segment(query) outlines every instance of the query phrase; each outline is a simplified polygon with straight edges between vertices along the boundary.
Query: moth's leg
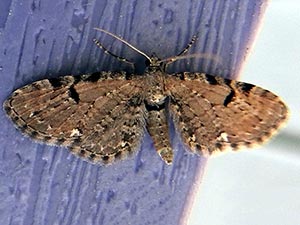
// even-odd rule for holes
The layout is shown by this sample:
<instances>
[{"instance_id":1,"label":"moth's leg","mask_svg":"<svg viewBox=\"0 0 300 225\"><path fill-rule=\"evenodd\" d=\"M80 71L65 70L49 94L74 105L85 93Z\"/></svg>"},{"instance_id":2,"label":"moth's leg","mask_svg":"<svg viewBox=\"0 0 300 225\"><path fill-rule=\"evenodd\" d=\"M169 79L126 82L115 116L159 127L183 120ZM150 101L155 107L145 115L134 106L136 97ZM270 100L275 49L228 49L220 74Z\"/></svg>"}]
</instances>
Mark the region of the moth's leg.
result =
<instances>
[{"instance_id":1,"label":"moth's leg","mask_svg":"<svg viewBox=\"0 0 300 225\"><path fill-rule=\"evenodd\" d=\"M125 58L119 56L113 53L103 46L98 40L94 39L93 40L94 42L99 48L104 50L104 53L110 55L114 57L118 60L122 62L124 62L130 64L132 67L134 71L135 69L135 67L133 62L131 62Z\"/></svg>"}]
</instances>

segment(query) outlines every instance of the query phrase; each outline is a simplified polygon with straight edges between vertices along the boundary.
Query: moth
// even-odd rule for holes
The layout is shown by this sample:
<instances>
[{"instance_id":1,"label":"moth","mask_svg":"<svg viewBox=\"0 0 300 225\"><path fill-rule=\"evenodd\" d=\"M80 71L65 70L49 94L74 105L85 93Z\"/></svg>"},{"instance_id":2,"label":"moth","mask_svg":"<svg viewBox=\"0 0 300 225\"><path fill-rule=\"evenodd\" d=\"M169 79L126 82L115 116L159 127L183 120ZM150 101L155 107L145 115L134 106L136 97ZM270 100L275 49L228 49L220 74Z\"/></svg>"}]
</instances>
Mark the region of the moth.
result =
<instances>
[{"instance_id":1,"label":"moth","mask_svg":"<svg viewBox=\"0 0 300 225\"><path fill-rule=\"evenodd\" d=\"M16 90L4 103L4 109L19 130L29 137L48 144L68 147L75 154L93 162L111 163L116 159L121 159L137 151L145 132L149 132L157 152L164 162L171 164L174 157L169 137L169 117L173 121L177 132L181 134L182 141L190 152L205 156L218 152L228 150L235 150L241 147L249 147L269 139L272 135L287 118L287 108L281 99L271 92L255 85L200 73L187 72L171 74L166 74L166 68L169 63L185 57L186 53L195 40L195 37L181 53L174 57L162 60L155 56L148 56L124 40L113 34L102 29L96 29L119 40L145 57L149 66L142 77L134 74L128 76L123 72L100 72L88 75L74 76L66 76L38 81ZM116 56L95 40L96 44L107 53L116 57L120 60L131 63L124 58Z\"/></svg>"}]
</instances>

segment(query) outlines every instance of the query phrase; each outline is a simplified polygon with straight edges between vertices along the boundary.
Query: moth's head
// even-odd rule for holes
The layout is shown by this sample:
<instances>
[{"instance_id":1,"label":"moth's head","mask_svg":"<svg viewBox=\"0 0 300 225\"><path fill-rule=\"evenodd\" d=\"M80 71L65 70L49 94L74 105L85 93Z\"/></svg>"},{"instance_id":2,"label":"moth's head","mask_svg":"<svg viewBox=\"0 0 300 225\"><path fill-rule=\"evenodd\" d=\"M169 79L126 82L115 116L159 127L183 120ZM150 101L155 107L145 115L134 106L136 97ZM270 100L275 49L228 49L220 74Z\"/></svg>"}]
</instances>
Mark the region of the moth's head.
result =
<instances>
[{"instance_id":1,"label":"moth's head","mask_svg":"<svg viewBox=\"0 0 300 225\"><path fill-rule=\"evenodd\" d=\"M150 56L152 57L146 58L145 63L148 72L153 72L160 71L164 72L165 70L165 63L162 62L160 58L157 57L155 53L154 53Z\"/></svg>"}]
</instances>

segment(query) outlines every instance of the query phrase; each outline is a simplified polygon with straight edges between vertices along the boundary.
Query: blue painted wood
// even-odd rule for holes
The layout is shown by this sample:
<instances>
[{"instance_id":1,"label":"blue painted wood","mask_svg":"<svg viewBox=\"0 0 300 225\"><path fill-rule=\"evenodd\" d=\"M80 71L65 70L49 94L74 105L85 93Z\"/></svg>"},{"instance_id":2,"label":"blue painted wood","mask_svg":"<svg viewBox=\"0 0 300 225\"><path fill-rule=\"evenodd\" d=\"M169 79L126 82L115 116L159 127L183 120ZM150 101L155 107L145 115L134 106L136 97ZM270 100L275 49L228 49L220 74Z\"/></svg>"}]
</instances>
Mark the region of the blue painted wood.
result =
<instances>
[{"instance_id":1,"label":"blue painted wood","mask_svg":"<svg viewBox=\"0 0 300 225\"><path fill-rule=\"evenodd\" d=\"M121 36L136 47L148 54L155 53L162 58L175 55L188 43L195 33L199 36L190 53L206 53L212 56L218 56L221 60L221 64L211 58L182 60L169 67L169 71L201 71L228 77L236 77L252 41L254 32L265 8L265 0L218 1L176 1L166 0L138 1L134 0L122 1L37 0L29 1L7 0L0 3L0 100L1 104L13 90L39 79L71 74L75 75L102 70L130 70L128 66L105 54L93 44L92 39L96 37L106 46L114 52L136 62L140 72L143 67L144 58L112 38L93 30L94 27L100 27ZM39 224L70 224L74 225L99 224L133 224L137 225L156 224L179 224L187 206L188 198L194 190L192 186L201 176L206 160L185 152L174 134L174 146L176 150L175 161L172 166L165 165L159 158L154 149L150 137L146 136L137 156L107 167L90 164L72 155L67 149L35 143L15 130L12 124L1 109L0 114L1 127L0 132L0 224Z\"/></svg>"}]
</instances>

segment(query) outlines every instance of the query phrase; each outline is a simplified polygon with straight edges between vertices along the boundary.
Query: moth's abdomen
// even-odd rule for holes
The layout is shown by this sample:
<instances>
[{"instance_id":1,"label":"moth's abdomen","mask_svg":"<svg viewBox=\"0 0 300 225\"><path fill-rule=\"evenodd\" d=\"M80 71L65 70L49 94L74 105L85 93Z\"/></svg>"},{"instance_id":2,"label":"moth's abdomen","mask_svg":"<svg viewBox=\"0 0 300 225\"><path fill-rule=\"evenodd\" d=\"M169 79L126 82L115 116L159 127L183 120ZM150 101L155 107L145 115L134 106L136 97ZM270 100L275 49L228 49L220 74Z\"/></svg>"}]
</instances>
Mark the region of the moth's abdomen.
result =
<instances>
[{"instance_id":1,"label":"moth's abdomen","mask_svg":"<svg viewBox=\"0 0 300 225\"><path fill-rule=\"evenodd\" d=\"M150 135L153 140L155 149L163 160L168 164L171 164L173 160L173 151L170 144L169 131L168 121L165 107L162 108L158 110L152 110L148 111L148 115L147 128Z\"/></svg>"}]
</instances>

